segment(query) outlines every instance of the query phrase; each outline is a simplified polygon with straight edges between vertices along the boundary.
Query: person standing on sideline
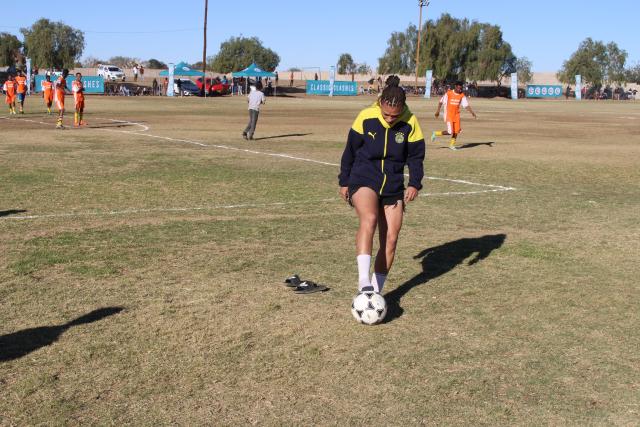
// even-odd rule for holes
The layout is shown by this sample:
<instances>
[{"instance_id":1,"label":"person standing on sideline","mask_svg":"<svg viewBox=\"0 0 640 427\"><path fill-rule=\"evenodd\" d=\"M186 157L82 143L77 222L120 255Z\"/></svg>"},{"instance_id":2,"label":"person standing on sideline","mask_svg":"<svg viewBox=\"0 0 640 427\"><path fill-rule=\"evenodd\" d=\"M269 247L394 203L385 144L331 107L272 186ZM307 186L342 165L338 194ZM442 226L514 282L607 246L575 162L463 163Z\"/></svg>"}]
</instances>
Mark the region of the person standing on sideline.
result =
<instances>
[{"instance_id":1,"label":"person standing on sideline","mask_svg":"<svg viewBox=\"0 0 640 427\"><path fill-rule=\"evenodd\" d=\"M13 75L9 75L8 79L5 82L2 88L5 94L5 102L8 106L9 110L9 114L16 114L15 110L16 88L16 84Z\"/></svg>"},{"instance_id":2,"label":"person standing on sideline","mask_svg":"<svg viewBox=\"0 0 640 427\"><path fill-rule=\"evenodd\" d=\"M566 100L568 100L570 96L571 92L571 86L569 85L568 84L565 90L565 94Z\"/></svg>"},{"instance_id":3,"label":"person standing on sideline","mask_svg":"<svg viewBox=\"0 0 640 427\"><path fill-rule=\"evenodd\" d=\"M86 125L86 123L83 119L83 115L85 103L84 90L84 86L82 82L82 76L79 72L75 74L76 78L72 83L72 90L74 98L75 107L74 124L75 127L78 127L82 125Z\"/></svg>"},{"instance_id":4,"label":"person standing on sideline","mask_svg":"<svg viewBox=\"0 0 640 427\"><path fill-rule=\"evenodd\" d=\"M372 106L361 111L351 127L341 161L339 180L339 192L342 199L354 207L359 218L359 228L356 235L356 248L359 292L381 292L394 260L399 233L401 228L406 204L414 200L422 188L421 182L424 176L423 163L425 155L425 141L419 123L406 104L406 93L399 87L400 79L396 76L392 76L378 101ZM372 248L376 228L378 229L379 247L374 264L374 274L370 276ZM409 170L408 186L405 190L405 165Z\"/></svg>"},{"instance_id":5,"label":"person standing on sideline","mask_svg":"<svg viewBox=\"0 0 640 427\"><path fill-rule=\"evenodd\" d=\"M262 91L262 82L257 82L255 86L251 86L251 91L247 98L248 98L249 122L242 135L245 140L252 140L256 127L260 110L262 104L265 104L266 99Z\"/></svg>"},{"instance_id":6,"label":"person standing on sideline","mask_svg":"<svg viewBox=\"0 0 640 427\"><path fill-rule=\"evenodd\" d=\"M69 71L68 69L63 69L60 77L56 80L54 93L56 105L59 111L59 113L56 125L56 129L64 129L63 122L64 115L65 111L65 96L68 89L66 83L66 78L68 77Z\"/></svg>"},{"instance_id":7,"label":"person standing on sideline","mask_svg":"<svg viewBox=\"0 0 640 427\"><path fill-rule=\"evenodd\" d=\"M290 82L289 87L293 87L294 81L294 73L295 72L291 71L290 76Z\"/></svg>"},{"instance_id":8,"label":"person standing on sideline","mask_svg":"<svg viewBox=\"0 0 640 427\"><path fill-rule=\"evenodd\" d=\"M54 94L53 93L53 83L50 79L50 75L46 75L44 80L41 84L43 95L43 99L45 104L47 108L47 113L51 116L51 109L53 101Z\"/></svg>"},{"instance_id":9,"label":"person standing on sideline","mask_svg":"<svg viewBox=\"0 0 640 427\"><path fill-rule=\"evenodd\" d=\"M449 148L452 150L458 150L455 146L457 137L462 130L461 126L460 109L461 106L468 110L476 120L477 116L470 106L468 100L463 91L463 83L459 81L454 84L454 90L448 90L446 94L440 99L435 116L438 119L442 106L445 105L445 111L444 120L447 125L447 130L443 131L434 131L431 136L431 142L434 142L438 136L451 135Z\"/></svg>"},{"instance_id":10,"label":"person standing on sideline","mask_svg":"<svg viewBox=\"0 0 640 427\"><path fill-rule=\"evenodd\" d=\"M19 103L19 108L20 114L24 114L24 103L27 90L27 79L23 72L19 70L15 78L16 86L17 100Z\"/></svg>"},{"instance_id":11,"label":"person standing on sideline","mask_svg":"<svg viewBox=\"0 0 640 427\"><path fill-rule=\"evenodd\" d=\"M138 77L138 73L139 69L137 64L135 64L132 69L134 78L134 82L137 82Z\"/></svg>"}]
</instances>

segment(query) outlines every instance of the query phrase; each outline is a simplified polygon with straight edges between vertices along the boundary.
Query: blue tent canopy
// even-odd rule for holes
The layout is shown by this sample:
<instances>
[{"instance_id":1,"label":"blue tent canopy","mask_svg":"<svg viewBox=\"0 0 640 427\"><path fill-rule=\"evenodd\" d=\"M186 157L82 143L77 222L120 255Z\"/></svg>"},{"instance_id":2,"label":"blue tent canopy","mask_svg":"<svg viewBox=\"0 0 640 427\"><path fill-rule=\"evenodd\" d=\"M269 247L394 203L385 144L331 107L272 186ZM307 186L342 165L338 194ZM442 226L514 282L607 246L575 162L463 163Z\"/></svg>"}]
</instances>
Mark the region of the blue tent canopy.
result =
<instances>
[{"instance_id":1,"label":"blue tent canopy","mask_svg":"<svg viewBox=\"0 0 640 427\"><path fill-rule=\"evenodd\" d=\"M260 68L253 62L250 66L243 70L238 72L234 72L231 74L235 77L275 77L275 74L271 72L265 71Z\"/></svg>"},{"instance_id":2,"label":"blue tent canopy","mask_svg":"<svg viewBox=\"0 0 640 427\"><path fill-rule=\"evenodd\" d=\"M174 71L174 76L204 76L204 72L193 70L188 64L184 62L180 62L175 66ZM168 70L162 70L159 75L162 76L169 76Z\"/></svg>"}]
</instances>

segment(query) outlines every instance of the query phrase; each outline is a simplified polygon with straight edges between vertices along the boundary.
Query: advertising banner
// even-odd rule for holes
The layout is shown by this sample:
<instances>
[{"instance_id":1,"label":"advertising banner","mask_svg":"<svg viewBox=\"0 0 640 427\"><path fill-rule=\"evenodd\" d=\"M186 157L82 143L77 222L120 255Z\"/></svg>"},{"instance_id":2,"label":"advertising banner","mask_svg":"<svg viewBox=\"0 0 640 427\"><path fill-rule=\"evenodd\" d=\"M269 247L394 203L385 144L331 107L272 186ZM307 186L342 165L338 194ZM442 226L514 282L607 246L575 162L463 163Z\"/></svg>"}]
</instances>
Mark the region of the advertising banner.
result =
<instances>
[{"instance_id":1,"label":"advertising banner","mask_svg":"<svg viewBox=\"0 0 640 427\"><path fill-rule=\"evenodd\" d=\"M512 73L511 76L511 97L514 101L518 99L518 78L517 73Z\"/></svg>"},{"instance_id":2,"label":"advertising banner","mask_svg":"<svg viewBox=\"0 0 640 427\"><path fill-rule=\"evenodd\" d=\"M557 98L561 97L563 93L562 86L558 85L528 85L526 94L527 98Z\"/></svg>"},{"instance_id":3,"label":"advertising banner","mask_svg":"<svg viewBox=\"0 0 640 427\"><path fill-rule=\"evenodd\" d=\"M427 70L426 73L425 87L425 91L424 98L429 99L431 98L432 80L433 74L432 70Z\"/></svg>"},{"instance_id":4,"label":"advertising banner","mask_svg":"<svg viewBox=\"0 0 640 427\"><path fill-rule=\"evenodd\" d=\"M576 75L575 77L576 81L575 94L576 100L582 100L582 76L580 75Z\"/></svg>"},{"instance_id":5,"label":"advertising banner","mask_svg":"<svg viewBox=\"0 0 640 427\"><path fill-rule=\"evenodd\" d=\"M357 95L357 82L338 81L334 81L332 85L330 80L307 80L306 85L306 94L310 95L333 96L353 96Z\"/></svg>"},{"instance_id":6,"label":"advertising banner","mask_svg":"<svg viewBox=\"0 0 640 427\"><path fill-rule=\"evenodd\" d=\"M86 94L94 93L99 94L104 94L104 81L103 77L99 76L83 76L82 81L84 85ZM45 79L45 75L35 75L35 93L42 92L42 83ZM70 74L67 78L67 88L71 91L71 85L73 80L75 80L75 76ZM54 82L58 77L58 75L51 75L51 81Z\"/></svg>"}]
</instances>

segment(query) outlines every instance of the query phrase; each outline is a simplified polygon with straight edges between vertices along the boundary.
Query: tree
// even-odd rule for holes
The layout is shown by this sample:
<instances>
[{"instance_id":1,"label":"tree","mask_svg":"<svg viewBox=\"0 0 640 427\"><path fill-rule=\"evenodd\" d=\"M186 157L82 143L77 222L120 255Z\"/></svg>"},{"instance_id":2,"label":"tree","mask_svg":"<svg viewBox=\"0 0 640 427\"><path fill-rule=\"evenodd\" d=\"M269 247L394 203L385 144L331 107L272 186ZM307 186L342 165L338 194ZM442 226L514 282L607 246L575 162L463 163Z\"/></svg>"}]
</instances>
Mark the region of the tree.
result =
<instances>
[{"instance_id":1,"label":"tree","mask_svg":"<svg viewBox=\"0 0 640 427\"><path fill-rule=\"evenodd\" d=\"M227 73L244 69L254 62L261 68L267 71L271 71L275 70L280 61L279 55L271 49L264 47L262 43L257 37L247 38L241 36L239 37L232 37L221 44L218 54L214 56L210 62L210 69L222 73Z\"/></svg>"},{"instance_id":2,"label":"tree","mask_svg":"<svg viewBox=\"0 0 640 427\"><path fill-rule=\"evenodd\" d=\"M22 44L17 37L11 34L4 32L0 33L0 65L12 67L17 63L21 54L21 50Z\"/></svg>"},{"instance_id":3,"label":"tree","mask_svg":"<svg viewBox=\"0 0 640 427\"><path fill-rule=\"evenodd\" d=\"M109 63L124 69L125 68L131 68L136 65L140 63L140 60L137 58L122 56L114 56L109 59Z\"/></svg>"},{"instance_id":4,"label":"tree","mask_svg":"<svg viewBox=\"0 0 640 427\"><path fill-rule=\"evenodd\" d=\"M521 57L516 60L515 66L518 78L518 82L525 85L531 82L533 78L532 67L532 62L526 57Z\"/></svg>"},{"instance_id":5,"label":"tree","mask_svg":"<svg viewBox=\"0 0 640 427\"><path fill-rule=\"evenodd\" d=\"M612 42L606 45L601 41L595 41L591 38L587 38L580 44L578 48L571 56L568 60L564 62L562 68L558 71L557 76L561 82L569 84L575 84L575 75L582 75L583 81L597 87L614 82L618 83L622 83L626 80L627 74L624 67L627 57L627 52L619 48L616 43Z\"/></svg>"},{"instance_id":6,"label":"tree","mask_svg":"<svg viewBox=\"0 0 640 427\"><path fill-rule=\"evenodd\" d=\"M379 60L378 72L382 74L410 74L414 72L415 68L415 62L417 27L414 25L410 25L405 32L393 32L387 42L388 46L383 56Z\"/></svg>"},{"instance_id":7,"label":"tree","mask_svg":"<svg viewBox=\"0 0 640 427\"><path fill-rule=\"evenodd\" d=\"M82 64L84 67L89 68L95 68L99 66L101 64L106 64L107 62L103 60L99 59L95 57L90 56L86 58L85 58Z\"/></svg>"},{"instance_id":8,"label":"tree","mask_svg":"<svg viewBox=\"0 0 640 427\"><path fill-rule=\"evenodd\" d=\"M484 23L472 22L466 19L457 19L448 14L444 14L436 21L431 20L425 23L422 34L420 57L418 61L418 74L423 75L428 68L434 71L434 77L450 81L455 80L491 80L500 82L503 76L515 71L516 58L512 51L510 44L504 41L500 27ZM379 60L379 72L385 74L395 73L402 74L413 74L416 68L415 60L417 45L417 26L411 25L403 32L393 32L388 42L388 46L383 56Z\"/></svg>"},{"instance_id":9,"label":"tree","mask_svg":"<svg viewBox=\"0 0 640 427\"><path fill-rule=\"evenodd\" d=\"M53 22L47 19L42 18L34 23L30 28L23 28L20 30L24 37L24 45L25 55L31 58L34 64L36 64L40 67L69 68L73 67L82 54L85 44L83 32L73 28L61 22Z\"/></svg>"},{"instance_id":10,"label":"tree","mask_svg":"<svg viewBox=\"0 0 640 427\"><path fill-rule=\"evenodd\" d=\"M631 67L626 70L626 81L631 83L640 84L640 63L638 64L637 64L633 67Z\"/></svg>"},{"instance_id":11,"label":"tree","mask_svg":"<svg viewBox=\"0 0 640 427\"><path fill-rule=\"evenodd\" d=\"M340 55L337 65L337 74L350 74L354 72L357 67L352 57L349 53L344 53Z\"/></svg>"},{"instance_id":12,"label":"tree","mask_svg":"<svg viewBox=\"0 0 640 427\"><path fill-rule=\"evenodd\" d=\"M156 59L149 59L149 60L145 62L145 67L152 69L166 69L169 67L165 63Z\"/></svg>"},{"instance_id":13,"label":"tree","mask_svg":"<svg viewBox=\"0 0 640 427\"><path fill-rule=\"evenodd\" d=\"M359 74L363 75L367 75L372 73L372 69L368 64L364 63L357 65L356 73Z\"/></svg>"}]
</instances>

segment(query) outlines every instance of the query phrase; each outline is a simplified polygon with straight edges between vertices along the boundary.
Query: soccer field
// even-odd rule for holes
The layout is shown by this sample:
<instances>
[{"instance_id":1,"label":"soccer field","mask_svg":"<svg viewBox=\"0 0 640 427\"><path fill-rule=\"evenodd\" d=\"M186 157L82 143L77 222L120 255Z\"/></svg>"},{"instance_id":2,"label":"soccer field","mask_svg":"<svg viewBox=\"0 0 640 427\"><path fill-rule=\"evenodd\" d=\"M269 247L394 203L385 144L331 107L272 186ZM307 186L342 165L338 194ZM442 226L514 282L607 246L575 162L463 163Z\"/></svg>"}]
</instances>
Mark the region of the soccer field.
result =
<instances>
[{"instance_id":1,"label":"soccer field","mask_svg":"<svg viewBox=\"0 0 640 427\"><path fill-rule=\"evenodd\" d=\"M480 120L463 113L459 152L446 149L448 140L428 145L422 195L408 206L395 264L384 291L391 311L383 325L359 326L350 315L350 302L357 289L354 240L357 224L356 213L337 197L338 165L352 119L375 99L269 98L260 116L254 142L240 138L248 117L245 98L161 98L87 97L87 128L58 130L38 97L27 99L25 116L0 116L0 425L170 425L636 425L640 416L640 266L640 103L470 100ZM408 100L426 135L444 125L433 117L437 101L414 98ZM297 296L281 284L292 272L329 286L329 292Z\"/></svg>"}]
</instances>

